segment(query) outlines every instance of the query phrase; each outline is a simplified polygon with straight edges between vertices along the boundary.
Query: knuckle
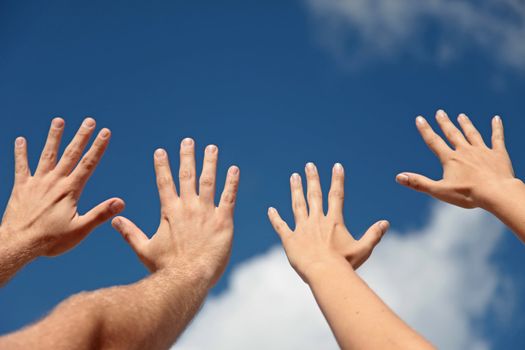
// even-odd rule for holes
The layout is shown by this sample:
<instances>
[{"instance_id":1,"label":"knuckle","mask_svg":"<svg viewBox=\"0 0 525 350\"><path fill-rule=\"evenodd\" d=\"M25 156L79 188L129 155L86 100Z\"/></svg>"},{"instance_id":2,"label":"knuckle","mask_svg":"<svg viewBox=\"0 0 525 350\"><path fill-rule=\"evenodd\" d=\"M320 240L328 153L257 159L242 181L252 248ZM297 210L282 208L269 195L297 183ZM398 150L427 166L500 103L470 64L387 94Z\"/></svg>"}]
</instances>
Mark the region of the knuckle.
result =
<instances>
[{"instance_id":1,"label":"knuckle","mask_svg":"<svg viewBox=\"0 0 525 350\"><path fill-rule=\"evenodd\" d=\"M161 209L161 218L169 222L170 217L171 219L172 212L171 208L167 207L168 206L163 206Z\"/></svg>"},{"instance_id":2,"label":"knuckle","mask_svg":"<svg viewBox=\"0 0 525 350\"><path fill-rule=\"evenodd\" d=\"M212 165L216 163L217 159L218 158L216 154L212 154L214 155L209 155L204 158L204 163L208 164L212 164Z\"/></svg>"},{"instance_id":3,"label":"knuckle","mask_svg":"<svg viewBox=\"0 0 525 350\"><path fill-rule=\"evenodd\" d=\"M172 185L172 181L171 177L167 176L162 176L162 175L157 177L157 183L158 187L164 188Z\"/></svg>"},{"instance_id":4,"label":"knuckle","mask_svg":"<svg viewBox=\"0 0 525 350\"><path fill-rule=\"evenodd\" d=\"M480 136L478 132L474 130L468 130L465 134L467 138L478 138L476 137Z\"/></svg>"},{"instance_id":5,"label":"knuckle","mask_svg":"<svg viewBox=\"0 0 525 350\"><path fill-rule=\"evenodd\" d=\"M223 201L228 204L232 204L235 203L236 197L236 193L234 192L225 192L223 196Z\"/></svg>"},{"instance_id":6,"label":"knuckle","mask_svg":"<svg viewBox=\"0 0 525 350\"><path fill-rule=\"evenodd\" d=\"M308 192L308 198L313 199L320 199L322 198L322 194L321 191L317 190L311 190L309 191Z\"/></svg>"},{"instance_id":7,"label":"knuckle","mask_svg":"<svg viewBox=\"0 0 525 350\"><path fill-rule=\"evenodd\" d=\"M190 169L184 168L179 171L179 178L181 181L190 180L194 177L193 173Z\"/></svg>"},{"instance_id":8,"label":"knuckle","mask_svg":"<svg viewBox=\"0 0 525 350\"><path fill-rule=\"evenodd\" d=\"M191 147L185 147L180 150L180 155L183 156L193 156L194 154L193 148Z\"/></svg>"},{"instance_id":9,"label":"knuckle","mask_svg":"<svg viewBox=\"0 0 525 350\"><path fill-rule=\"evenodd\" d=\"M80 151L77 147L73 147L66 149L64 153L64 157L67 159L76 159L80 157L82 153Z\"/></svg>"},{"instance_id":10,"label":"knuckle","mask_svg":"<svg viewBox=\"0 0 525 350\"><path fill-rule=\"evenodd\" d=\"M432 147L436 146L438 142L438 138L437 135L433 134L427 138L427 144L431 147Z\"/></svg>"},{"instance_id":11,"label":"knuckle","mask_svg":"<svg viewBox=\"0 0 525 350\"><path fill-rule=\"evenodd\" d=\"M28 166L25 164L16 164L15 169L16 172L19 173L24 173L28 171Z\"/></svg>"},{"instance_id":12,"label":"knuckle","mask_svg":"<svg viewBox=\"0 0 525 350\"><path fill-rule=\"evenodd\" d=\"M97 160L91 157L84 157L81 161L80 163L81 167L87 170L88 171L92 171L97 165Z\"/></svg>"},{"instance_id":13,"label":"knuckle","mask_svg":"<svg viewBox=\"0 0 525 350\"><path fill-rule=\"evenodd\" d=\"M45 150L41 155L41 160L54 160L56 158L57 154L55 151L51 150Z\"/></svg>"},{"instance_id":14,"label":"knuckle","mask_svg":"<svg viewBox=\"0 0 525 350\"><path fill-rule=\"evenodd\" d=\"M285 226L284 222L280 221L278 221L274 223L275 228L278 232L282 232L284 230Z\"/></svg>"},{"instance_id":15,"label":"knuckle","mask_svg":"<svg viewBox=\"0 0 525 350\"><path fill-rule=\"evenodd\" d=\"M292 205L293 209L296 210L304 210L306 207L306 203L305 205L304 201L294 201L294 203Z\"/></svg>"},{"instance_id":16,"label":"knuckle","mask_svg":"<svg viewBox=\"0 0 525 350\"><path fill-rule=\"evenodd\" d=\"M230 191L235 192L237 192L239 184L239 182L237 178L234 178L229 181Z\"/></svg>"},{"instance_id":17,"label":"knuckle","mask_svg":"<svg viewBox=\"0 0 525 350\"><path fill-rule=\"evenodd\" d=\"M344 191L336 189L330 190L329 197L333 199L343 200L344 198Z\"/></svg>"},{"instance_id":18,"label":"knuckle","mask_svg":"<svg viewBox=\"0 0 525 350\"><path fill-rule=\"evenodd\" d=\"M213 187L213 186L215 182L213 178L209 176L202 176L200 180L200 186L205 187Z\"/></svg>"}]
</instances>

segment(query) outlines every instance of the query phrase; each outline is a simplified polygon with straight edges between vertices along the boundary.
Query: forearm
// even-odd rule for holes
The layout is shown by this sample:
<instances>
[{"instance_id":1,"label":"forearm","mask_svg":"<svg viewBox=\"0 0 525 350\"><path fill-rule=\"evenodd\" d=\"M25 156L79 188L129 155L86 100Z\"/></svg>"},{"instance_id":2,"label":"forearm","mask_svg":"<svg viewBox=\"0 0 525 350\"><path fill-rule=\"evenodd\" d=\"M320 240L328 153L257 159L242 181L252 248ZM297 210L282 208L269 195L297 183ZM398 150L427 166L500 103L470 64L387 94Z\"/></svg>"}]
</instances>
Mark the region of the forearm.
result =
<instances>
[{"instance_id":1,"label":"forearm","mask_svg":"<svg viewBox=\"0 0 525 350\"><path fill-rule=\"evenodd\" d=\"M201 305L208 291L208 282L199 276L182 271L159 271L133 285L114 287L76 295L61 304L45 319L23 330L0 339L0 348L24 349L38 345L45 348L64 349L76 348L81 349L99 348L104 349L120 348L133 349L168 349L182 332Z\"/></svg>"},{"instance_id":2,"label":"forearm","mask_svg":"<svg viewBox=\"0 0 525 350\"><path fill-rule=\"evenodd\" d=\"M346 349L432 349L434 348L393 313L353 270L346 260L342 259L328 264L320 265L310 271L307 277L308 283L341 348Z\"/></svg>"},{"instance_id":3,"label":"forearm","mask_svg":"<svg viewBox=\"0 0 525 350\"><path fill-rule=\"evenodd\" d=\"M38 257L38 242L29 242L21 235L12 232L3 228L0 228L0 288L4 285L21 269L30 262Z\"/></svg>"},{"instance_id":4,"label":"forearm","mask_svg":"<svg viewBox=\"0 0 525 350\"><path fill-rule=\"evenodd\" d=\"M522 242L525 242L525 184L520 180L515 179L500 183L486 189L488 194L485 200L483 200L481 207L490 212L497 217L515 233Z\"/></svg>"}]
</instances>

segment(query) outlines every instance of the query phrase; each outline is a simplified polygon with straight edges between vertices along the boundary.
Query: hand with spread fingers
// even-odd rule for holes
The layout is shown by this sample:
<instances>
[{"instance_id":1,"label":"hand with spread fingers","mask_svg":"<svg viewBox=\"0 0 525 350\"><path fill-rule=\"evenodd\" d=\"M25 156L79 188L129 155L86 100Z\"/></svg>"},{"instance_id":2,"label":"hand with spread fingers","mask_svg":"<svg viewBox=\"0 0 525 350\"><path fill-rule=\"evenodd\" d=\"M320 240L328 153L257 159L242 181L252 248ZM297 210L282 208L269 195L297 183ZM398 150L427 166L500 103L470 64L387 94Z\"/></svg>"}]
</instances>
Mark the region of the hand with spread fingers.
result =
<instances>
[{"instance_id":1,"label":"hand with spread fingers","mask_svg":"<svg viewBox=\"0 0 525 350\"><path fill-rule=\"evenodd\" d=\"M225 187L218 206L214 204L218 148L212 145L206 148L203 167L197 193L194 140L185 138L180 148L179 195L174 184L166 151L160 149L155 152L154 161L161 206L161 221L157 232L150 239L128 219L119 216L113 220L113 225L129 243L140 259L152 273L133 284L117 286L76 294L62 302L44 319L19 331L0 337L0 348L19 349L37 348L72 349L164 349L170 348L198 311L210 289L224 272L231 250L233 234L233 215L240 175L239 169L235 166L229 167Z\"/></svg>"},{"instance_id":2,"label":"hand with spread fingers","mask_svg":"<svg viewBox=\"0 0 525 350\"><path fill-rule=\"evenodd\" d=\"M346 259L355 270L366 261L383 235L388 229L389 223L383 220L372 225L360 240L355 240L346 227L344 221L343 213L344 195L344 170L341 164L337 163L332 170L332 182L328 198L328 211L326 216L323 211L323 200L319 177L316 166L310 162L306 166L307 190L307 202L305 198L300 174L294 173L290 179L292 205L295 221L295 228L293 232L282 219L274 208L270 208L268 213L271 223L281 238L290 263L303 279L307 276L307 271L316 265L342 258Z\"/></svg>"},{"instance_id":3,"label":"hand with spread fingers","mask_svg":"<svg viewBox=\"0 0 525 350\"><path fill-rule=\"evenodd\" d=\"M61 118L55 118L52 122L46 143L43 150L35 174L31 175L27 157L27 144L25 139L20 137L15 140L15 183L1 223L0 230L0 285L10 279L22 266L39 256L52 256L60 254L74 247L96 227L124 209L124 202L118 198L112 198L100 204L83 215L78 213L77 205L84 187L100 161L108 145L111 132L107 129L101 130L87 153L81 157L95 129L95 120L87 117L57 164L57 156L61 139L65 124Z\"/></svg>"},{"instance_id":4,"label":"hand with spread fingers","mask_svg":"<svg viewBox=\"0 0 525 350\"><path fill-rule=\"evenodd\" d=\"M522 181L516 178L514 172L511 160L505 145L503 123L501 117L495 116L492 120L492 146L488 147L480 134L469 118L464 114L460 114L457 118L462 131L457 128L444 111L440 110L436 114L436 119L446 138L449 142L450 146L436 133L425 119L420 116L416 118L416 125L423 139L430 149L436 154L443 166L443 178L436 181L419 174L407 172L397 175L396 179L398 183L421 192L426 193L440 200L465 208L472 208L479 207L493 213L512 229L525 242L525 220L522 219L525 208L525 187Z\"/></svg>"},{"instance_id":5,"label":"hand with spread fingers","mask_svg":"<svg viewBox=\"0 0 525 350\"><path fill-rule=\"evenodd\" d=\"M293 232L273 207L268 210L268 216L275 230L279 234L291 265L310 288L341 349L432 349L434 347L396 316L354 271L369 258L373 250L389 227L389 223L383 220L372 225L360 240L355 240L345 226L343 216L344 188L344 171L341 164L335 164L332 170L332 181L328 199L328 211L325 216L323 209L322 194L318 173L314 164L308 163L306 167L307 189L307 200L305 200L301 178L298 174L293 174L290 179L293 211L296 225Z\"/></svg>"},{"instance_id":6,"label":"hand with spread fingers","mask_svg":"<svg viewBox=\"0 0 525 350\"><path fill-rule=\"evenodd\" d=\"M491 149L486 145L481 135L467 116L463 114L458 115L458 120L463 132L457 128L444 111L440 110L436 113L436 119L453 149L438 135L424 118L420 116L416 118L416 125L421 135L428 146L436 155L443 165L443 178L437 182L422 175L406 172L398 175L396 179L401 184L422 192L427 193L439 199L465 208L486 207L490 202L490 198L495 190L505 183L511 183L516 181L511 161L505 146L502 119L498 116L494 117L492 123L493 134Z\"/></svg>"},{"instance_id":7,"label":"hand with spread fingers","mask_svg":"<svg viewBox=\"0 0 525 350\"><path fill-rule=\"evenodd\" d=\"M113 225L124 237L141 260L151 272L183 266L206 279L213 285L223 273L230 254L233 235L233 214L239 179L239 169L234 166L230 167L223 192L218 207L214 203L218 148L210 144L205 150L202 173L200 177L198 194L196 187L196 174L194 142L191 138L182 140L180 152L179 184L180 194L178 194L172 177L167 152L162 149L155 151L154 162L161 205L161 220L156 233L150 239L129 220L123 217L118 217L113 220Z\"/></svg>"}]
</instances>

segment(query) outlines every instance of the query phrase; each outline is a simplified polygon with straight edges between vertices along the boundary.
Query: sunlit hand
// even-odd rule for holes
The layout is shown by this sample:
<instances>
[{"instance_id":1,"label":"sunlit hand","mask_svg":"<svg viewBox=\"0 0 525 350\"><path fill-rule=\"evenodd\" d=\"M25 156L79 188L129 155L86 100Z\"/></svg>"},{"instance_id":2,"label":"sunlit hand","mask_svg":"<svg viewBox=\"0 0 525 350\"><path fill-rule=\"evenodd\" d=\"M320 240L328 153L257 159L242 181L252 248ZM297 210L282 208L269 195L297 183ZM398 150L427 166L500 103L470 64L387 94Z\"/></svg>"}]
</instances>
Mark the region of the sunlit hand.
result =
<instances>
[{"instance_id":1,"label":"sunlit hand","mask_svg":"<svg viewBox=\"0 0 525 350\"><path fill-rule=\"evenodd\" d=\"M318 173L314 163L307 163L306 168L308 208L305 199L300 175L295 173L290 178L291 185L292 205L296 226L293 232L282 219L274 208L270 208L268 212L269 218L275 230L280 236L290 263L304 280L309 270L320 264L329 263L335 260L346 259L355 270L367 260L389 226L388 221L380 221L370 227L360 240L354 239L345 225L343 215L344 189L344 171L341 164L336 164L332 171L332 182L328 198L328 212L325 216L323 211L322 194Z\"/></svg>"},{"instance_id":2,"label":"sunlit hand","mask_svg":"<svg viewBox=\"0 0 525 350\"><path fill-rule=\"evenodd\" d=\"M34 175L31 175L28 164L26 139L20 137L15 140L15 183L2 220L0 237L10 249L9 254L15 254L17 244L22 249L32 249L35 255L53 256L67 251L76 245L97 226L124 209L124 201L114 197L100 204L83 215L79 215L77 205L83 189L99 162L108 144L111 132L107 129L101 130L87 153L82 157L83 152L95 128L95 121L91 118L85 119L82 125L57 164L57 155L65 123L61 118L55 118L52 122L47 140Z\"/></svg>"},{"instance_id":3,"label":"sunlit hand","mask_svg":"<svg viewBox=\"0 0 525 350\"><path fill-rule=\"evenodd\" d=\"M177 194L171 171L167 154L164 150L160 149L155 152L154 161L161 206L161 220L157 231L150 240L147 236L129 220L123 217L118 217L113 220L113 225L128 242L140 259L152 273L161 269L180 268L191 271L208 280L212 286L223 273L230 254L233 235L233 214L239 180L239 169L234 166L229 168L224 190L217 208L214 202L218 148L213 145L206 146L198 194L196 188L196 172L194 148L194 140L187 138L181 142L179 180L180 194Z\"/></svg>"},{"instance_id":4,"label":"sunlit hand","mask_svg":"<svg viewBox=\"0 0 525 350\"><path fill-rule=\"evenodd\" d=\"M426 120L421 116L416 118L416 125L425 142L441 161L443 168L443 178L437 182L422 175L407 172L397 175L396 180L401 184L411 188L428 194L436 198L461 207L468 208L481 207L489 210L490 198L507 183L515 181L513 167L505 146L502 120L498 115L492 119L492 148L487 147L480 134L466 115L460 113L458 120L463 133L454 125L443 111L439 110L436 114L436 119L453 149L438 135L434 132Z\"/></svg>"}]
</instances>

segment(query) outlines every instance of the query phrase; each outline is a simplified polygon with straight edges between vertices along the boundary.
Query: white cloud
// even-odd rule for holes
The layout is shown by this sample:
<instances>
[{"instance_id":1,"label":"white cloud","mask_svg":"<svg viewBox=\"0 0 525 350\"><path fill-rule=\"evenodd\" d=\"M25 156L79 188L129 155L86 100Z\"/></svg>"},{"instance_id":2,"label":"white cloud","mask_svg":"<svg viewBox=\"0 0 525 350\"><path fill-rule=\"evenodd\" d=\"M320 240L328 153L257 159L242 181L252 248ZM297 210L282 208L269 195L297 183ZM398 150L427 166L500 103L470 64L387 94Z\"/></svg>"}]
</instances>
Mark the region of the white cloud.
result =
<instances>
[{"instance_id":1,"label":"white cloud","mask_svg":"<svg viewBox=\"0 0 525 350\"><path fill-rule=\"evenodd\" d=\"M451 61L466 48L476 48L493 57L500 63L521 70L525 70L525 2L519 0L394 0L305 0L314 16L319 23L322 43L328 46L343 63L355 63L372 58L390 58L407 54L426 59L435 59L441 62Z\"/></svg>"},{"instance_id":2,"label":"white cloud","mask_svg":"<svg viewBox=\"0 0 525 350\"><path fill-rule=\"evenodd\" d=\"M423 229L403 234L389 232L360 273L373 289L405 320L440 348L447 349L489 349L490 345L476 325L490 310L493 304L503 302L497 292L504 287L505 280L492 263L491 258L503 230L502 225L488 214L480 210L469 211L440 204L434 208L429 222ZM227 349L337 349L337 345L310 292L289 265L281 247L274 247L266 253L241 264L232 271L229 288L222 294L210 299L196 319L174 348L178 350Z\"/></svg>"}]
</instances>

